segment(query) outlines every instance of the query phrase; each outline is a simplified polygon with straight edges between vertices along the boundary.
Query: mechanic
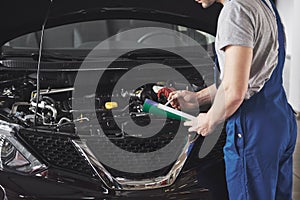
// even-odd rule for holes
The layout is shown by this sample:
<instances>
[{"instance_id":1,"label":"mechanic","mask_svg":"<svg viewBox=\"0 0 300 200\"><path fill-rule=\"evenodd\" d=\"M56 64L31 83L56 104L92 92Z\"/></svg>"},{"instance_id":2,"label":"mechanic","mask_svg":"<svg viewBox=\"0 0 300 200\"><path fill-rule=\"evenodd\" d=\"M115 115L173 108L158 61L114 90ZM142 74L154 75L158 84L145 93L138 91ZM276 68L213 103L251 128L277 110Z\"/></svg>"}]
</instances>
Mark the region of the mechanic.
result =
<instances>
[{"instance_id":1,"label":"mechanic","mask_svg":"<svg viewBox=\"0 0 300 200\"><path fill-rule=\"evenodd\" d=\"M208 113L200 113L194 121L185 122L184 126L189 126L189 132L196 132L204 137L211 133L216 125L227 120L226 128L227 134L226 143L224 147L224 156L226 168L226 179L228 187L229 198L233 200L247 199L258 200L264 200L281 199L285 200L292 199L292 156L295 146L297 131L295 117L292 109L288 103L282 84L282 74L285 57L285 36L282 23L273 2L269 0L196 0L204 9L216 2L223 4L223 8L219 16L215 46L219 61L221 84L217 89L215 84L199 92L181 91L172 91L167 99L172 100L171 105L178 109L190 109L211 101L212 105Z\"/></svg>"}]
</instances>

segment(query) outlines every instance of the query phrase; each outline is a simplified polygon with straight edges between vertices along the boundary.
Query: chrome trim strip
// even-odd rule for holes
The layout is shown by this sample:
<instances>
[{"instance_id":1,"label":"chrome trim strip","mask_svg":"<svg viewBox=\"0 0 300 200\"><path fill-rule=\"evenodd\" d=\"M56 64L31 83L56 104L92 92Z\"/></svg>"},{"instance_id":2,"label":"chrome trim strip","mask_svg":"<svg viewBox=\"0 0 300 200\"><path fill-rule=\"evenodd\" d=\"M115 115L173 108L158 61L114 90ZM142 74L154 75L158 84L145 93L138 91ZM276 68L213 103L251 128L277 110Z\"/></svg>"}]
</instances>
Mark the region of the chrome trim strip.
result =
<instances>
[{"instance_id":1,"label":"chrome trim strip","mask_svg":"<svg viewBox=\"0 0 300 200\"><path fill-rule=\"evenodd\" d=\"M111 175L103 166L97 159L94 155L89 149L86 144L82 141L78 141L72 140L72 142L77 149L86 159L89 163L96 174L97 174L98 178L100 178L107 187L111 189L121 189L121 188L117 182ZM101 173L99 174L98 170L103 173ZM97 169L95 167L96 165Z\"/></svg>"},{"instance_id":2,"label":"chrome trim strip","mask_svg":"<svg viewBox=\"0 0 300 200\"><path fill-rule=\"evenodd\" d=\"M89 149L86 144L82 141L77 141L71 140L76 147L88 161L91 165L95 172L98 176L105 184L105 185L111 189L118 190L137 190L154 189L166 187L172 185L175 181L183 167L189 155L190 151L193 146L195 141L198 137L197 134L194 138L189 135L188 139L184 147L182 152L171 169L166 176L154 177L150 179L132 180L119 177L113 177L103 166L97 159L93 153Z\"/></svg>"},{"instance_id":3,"label":"chrome trim strip","mask_svg":"<svg viewBox=\"0 0 300 200\"><path fill-rule=\"evenodd\" d=\"M8 198L7 198L5 189L1 186L3 185L0 185L0 189L2 190L3 195L3 199L1 200L8 200Z\"/></svg>"}]
</instances>

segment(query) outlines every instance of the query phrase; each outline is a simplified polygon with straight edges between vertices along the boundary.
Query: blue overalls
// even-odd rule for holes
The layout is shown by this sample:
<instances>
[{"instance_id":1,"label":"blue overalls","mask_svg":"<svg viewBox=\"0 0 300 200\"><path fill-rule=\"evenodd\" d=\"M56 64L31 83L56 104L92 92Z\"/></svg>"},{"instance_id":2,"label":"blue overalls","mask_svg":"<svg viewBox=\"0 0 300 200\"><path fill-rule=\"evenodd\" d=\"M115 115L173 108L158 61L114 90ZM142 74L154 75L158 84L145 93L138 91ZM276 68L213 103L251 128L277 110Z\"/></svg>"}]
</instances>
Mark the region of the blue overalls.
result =
<instances>
[{"instance_id":1,"label":"blue overalls","mask_svg":"<svg viewBox=\"0 0 300 200\"><path fill-rule=\"evenodd\" d=\"M292 199L292 156L295 146L297 131L295 117L292 109L288 103L282 84L282 74L285 57L285 50L283 26L277 11L273 3L271 3L276 15L279 38L278 63L272 74L271 78L267 81L261 91L252 96L249 100L245 100L237 111L229 118L226 126L227 134L227 140L224 149L226 168L226 176L228 187L229 196L231 200L288 200ZM265 0L262 1L266 4Z\"/></svg>"}]
</instances>

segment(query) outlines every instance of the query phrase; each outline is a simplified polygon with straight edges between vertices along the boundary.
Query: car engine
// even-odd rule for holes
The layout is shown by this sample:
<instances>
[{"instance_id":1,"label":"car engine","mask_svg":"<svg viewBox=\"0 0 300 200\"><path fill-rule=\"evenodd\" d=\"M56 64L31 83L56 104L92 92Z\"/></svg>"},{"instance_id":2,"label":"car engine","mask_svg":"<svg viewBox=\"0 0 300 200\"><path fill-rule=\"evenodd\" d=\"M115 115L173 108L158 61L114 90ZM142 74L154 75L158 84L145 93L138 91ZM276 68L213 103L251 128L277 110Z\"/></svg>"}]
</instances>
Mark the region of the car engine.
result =
<instances>
[{"instance_id":1,"label":"car engine","mask_svg":"<svg viewBox=\"0 0 300 200\"><path fill-rule=\"evenodd\" d=\"M121 132L122 127L117 127L113 119L115 117L121 117L129 116L137 124L141 126L147 125L150 119L149 114L142 111L142 106L146 98L165 104L167 99L164 95L156 96L160 88L167 87L174 87L181 90L189 87L181 83L177 83L172 80L162 80L156 83L147 83L131 90L121 88L119 91L114 91L111 82L117 81L122 75L121 73L114 73L106 77L102 82L104 82L104 89L97 89L96 94L90 94L75 100L72 94L74 90L73 84L76 76L76 72L64 72L60 69L54 72L45 71L41 73L41 87L39 99L39 103L36 102L36 82L36 73L28 69L7 69L0 76L0 94L0 119L15 123L27 128L37 128L51 130L76 134L74 122L79 122L83 124L89 121L93 118L96 110L96 117L104 130L117 130ZM95 105L95 110L76 110L72 109L72 101L85 101ZM121 103L124 99L129 99L128 105L121 105L116 102L111 102L111 98L119 99ZM198 90L206 86L201 82L200 86L195 84L189 89ZM79 118L74 118L73 113L80 113ZM114 109L115 116L111 116ZM86 131L91 132L90 127Z\"/></svg>"}]
</instances>

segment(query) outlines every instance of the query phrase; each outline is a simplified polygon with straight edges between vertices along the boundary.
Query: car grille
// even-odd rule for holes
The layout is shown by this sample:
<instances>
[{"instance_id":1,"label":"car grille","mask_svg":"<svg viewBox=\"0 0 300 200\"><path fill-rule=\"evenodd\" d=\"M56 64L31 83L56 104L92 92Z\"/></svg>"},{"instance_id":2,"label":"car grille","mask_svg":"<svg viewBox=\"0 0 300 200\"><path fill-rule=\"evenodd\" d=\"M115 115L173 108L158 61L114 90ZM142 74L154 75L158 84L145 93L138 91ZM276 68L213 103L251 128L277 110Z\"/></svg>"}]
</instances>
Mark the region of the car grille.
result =
<instances>
[{"instance_id":1,"label":"car grille","mask_svg":"<svg viewBox=\"0 0 300 200\"><path fill-rule=\"evenodd\" d=\"M104 132L111 142L120 148L128 152L137 153L147 153L156 151L162 148L171 142L174 138L176 134L175 130L174 132L174 127L166 126L159 132L159 133L152 137L146 138L141 138L133 137L128 135L119 137L114 137L114 135L116 131L112 131L111 135L108 131ZM176 124L172 126L178 126L178 124Z\"/></svg>"},{"instance_id":2,"label":"car grille","mask_svg":"<svg viewBox=\"0 0 300 200\"><path fill-rule=\"evenodd\" d=\"M95 177L96 175L94 171L85 157L76 149L71 141L71 137L68 135L57 134L49 132L24 130L19 130L18 137L43 159L50 165L54 166L54 167L73 171L79 174L89 175L87 176Z\"/></svg>"},{"instance_id":3,"label":"car grille","mask_svg":"<svg viewBox=\"0 0 300 200\"><path fill-rule=\"evenodd\" d=\"M41 158L51 166L69 171L72 171L86 176L95 177L97 176L87 159L82 155L70 140L79 138L69 135L59 134L46 131L38 131L21 129L18 133L18 137ZM151 152L159 142L163 145L167 144L169 142L170 138L162 139L163 134L160 139L154 138L150 139L147 143L143 143L137 144L135 140L130 141L128 137L125 143L123 139L110 138L111 142L123 149L132 152L135 148L139 147L141 152ZM108 171L115 177L125 177L131 179L141 179L157 177L167 173L174 163L173 163L158 170L144 173L133 173L123 172L103 164ZM226 134L223 130L217 143L209 154L201 160L204 161L210 161L218 159L223 159L223 151L222 151L226 138ZM96 140L87 144L93 149L102 148ZM172 140L174 134L164 135L164 137L170 136ZM120 162L126 162L126 157Z\"/></svg>"}]
</instances>

